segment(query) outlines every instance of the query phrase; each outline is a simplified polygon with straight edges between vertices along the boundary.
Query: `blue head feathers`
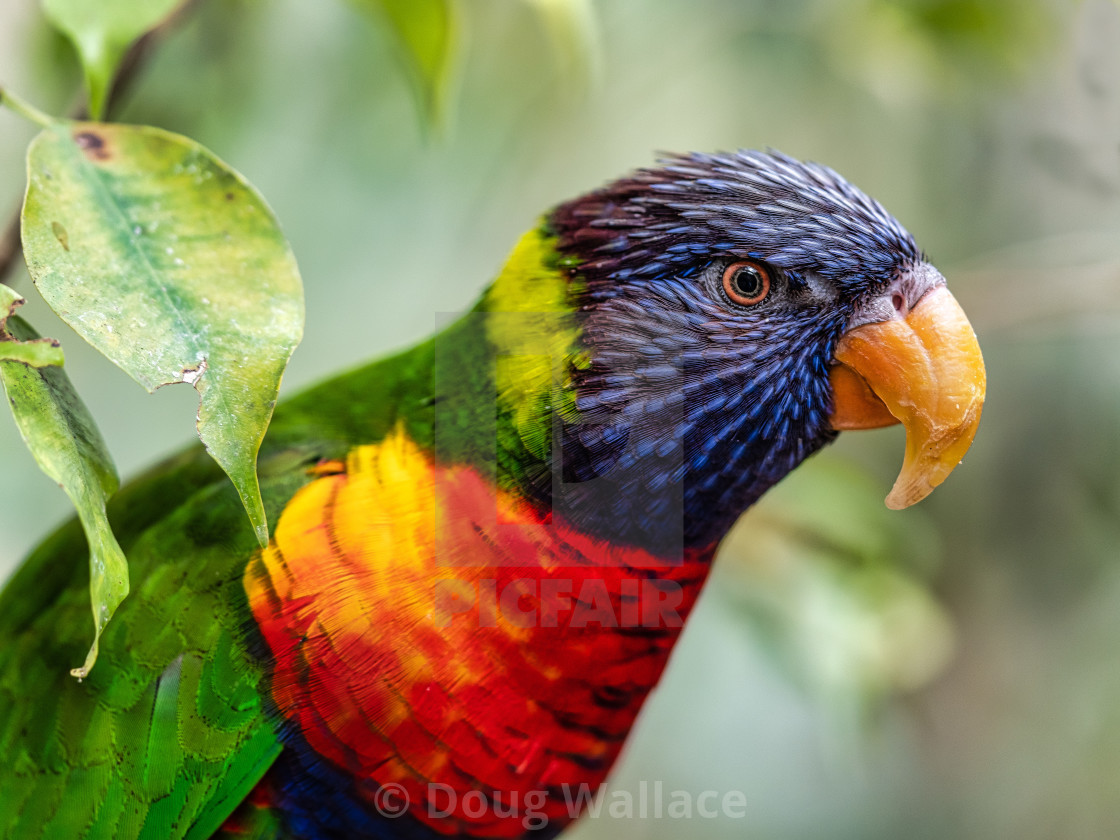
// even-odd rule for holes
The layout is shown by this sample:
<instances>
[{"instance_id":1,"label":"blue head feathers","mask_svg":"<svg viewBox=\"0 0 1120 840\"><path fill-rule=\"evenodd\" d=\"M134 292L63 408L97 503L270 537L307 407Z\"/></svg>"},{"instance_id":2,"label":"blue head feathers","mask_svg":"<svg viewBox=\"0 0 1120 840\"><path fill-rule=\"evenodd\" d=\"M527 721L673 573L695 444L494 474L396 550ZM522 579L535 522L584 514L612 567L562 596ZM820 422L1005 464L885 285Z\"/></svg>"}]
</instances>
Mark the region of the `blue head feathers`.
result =
<instances>
[{"instance_id":1,"label":"blue head feathers","mask_svg":"<svg viewBox=\"0 0 1120 840\"><path fill-rule=\"evenodd\" d=\"M909 233L877 203L826 167L802 163L780 154L742 151L732 154L674 156L557 208L548 218L571 279L584 353L592 362L570 370L578 416L562 417L557 438L562 462L549 493L555 511L612 540L660 550L715 545L742 511L810 454L836 437L828 421L832 398L829 372L834 348L862 294L881 291L897 274L924 259ZM727 290L727 275L746 259L762 269L768 280L764 297L745 303Z\"/></svg>"},{"instance_id":2,"label":"blue head feathers","mask_svg":"<svg viewBox=\"0 0 1120 840\"><path fill-rule=\"evenodd\" d=\"M901 264L916 263L923 258L911 235L878 203L826 166L801 162L779 153L744 150L731 154L693 154L664 156L661 167L644 169L557 209L551 218L565 247L583 258L582 270L593 281L606 273L616 282L633 277L647 277L703 257L752 255L775 263L791 272L814 272L846 289L850 284L862 288L890 280Z\"/></svg>"}]
</instances>

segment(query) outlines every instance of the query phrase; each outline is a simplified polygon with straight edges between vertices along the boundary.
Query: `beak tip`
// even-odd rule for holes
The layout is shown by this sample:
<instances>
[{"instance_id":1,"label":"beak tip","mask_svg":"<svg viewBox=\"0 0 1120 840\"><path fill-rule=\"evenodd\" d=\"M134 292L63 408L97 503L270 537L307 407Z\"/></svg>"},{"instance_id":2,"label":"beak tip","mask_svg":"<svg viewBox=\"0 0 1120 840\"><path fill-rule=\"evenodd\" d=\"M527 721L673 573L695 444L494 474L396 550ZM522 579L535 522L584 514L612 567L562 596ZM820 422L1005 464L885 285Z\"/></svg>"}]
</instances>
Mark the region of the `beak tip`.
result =
<instances>
[{"instance_id":1,"label":"beak tip","mask_svg":"<svg viewBox=\"0 0 1120 840\"><path fill-rule=\"evenodd\" d=\"M903 510L921 501L933 491L933 486L910 483L901 487L897 483L885 499L885 504L888 509L895 510Z\"/></svg>"},{"instance_id":2,"label":"beak tip","mask_svg":"<svg viewBox=\"0 0 1120 840\"><path fill-rule=\"evenodd\" d=\"M961 434L951 436L951 444L941 446L921 457L908 456L905 460L901 471L885 501L886 506L893 510L902 510L923 500L942 484L962 461L963 453L970 447L978 420L978 415L972 424Z\"/></svg>"}]
</instances>

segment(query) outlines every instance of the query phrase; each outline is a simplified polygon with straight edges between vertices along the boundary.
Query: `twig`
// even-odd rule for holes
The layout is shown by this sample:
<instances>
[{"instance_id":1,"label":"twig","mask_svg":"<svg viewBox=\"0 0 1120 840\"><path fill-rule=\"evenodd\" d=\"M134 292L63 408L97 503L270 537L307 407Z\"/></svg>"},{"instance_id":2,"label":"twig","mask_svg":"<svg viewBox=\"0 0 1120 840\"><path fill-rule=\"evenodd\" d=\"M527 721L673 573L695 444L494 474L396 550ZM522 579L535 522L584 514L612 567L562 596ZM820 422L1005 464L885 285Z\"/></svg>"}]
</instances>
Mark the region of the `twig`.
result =
<instances>
[{"instance_id":1,"label":"twig","mask_svg":"<svg viewBox=\"0 0 1120 840\"><path fill-rule=\"evenodd\" d=\"M18 206L0 237L0 280L6 278L11 272L21 253L20 232L20 212Z\"/></svg>"},{"instance_id":2,"label":"twig","mask_svg":"<svg viewBox=\"0 0 1120 840\"><path fill-rule=\"evenodd\" d=\"M17 114L41 127L47 127L53 122L52 118L11 92L0 87L0 102Z\"/></svg>"}]
</instances>

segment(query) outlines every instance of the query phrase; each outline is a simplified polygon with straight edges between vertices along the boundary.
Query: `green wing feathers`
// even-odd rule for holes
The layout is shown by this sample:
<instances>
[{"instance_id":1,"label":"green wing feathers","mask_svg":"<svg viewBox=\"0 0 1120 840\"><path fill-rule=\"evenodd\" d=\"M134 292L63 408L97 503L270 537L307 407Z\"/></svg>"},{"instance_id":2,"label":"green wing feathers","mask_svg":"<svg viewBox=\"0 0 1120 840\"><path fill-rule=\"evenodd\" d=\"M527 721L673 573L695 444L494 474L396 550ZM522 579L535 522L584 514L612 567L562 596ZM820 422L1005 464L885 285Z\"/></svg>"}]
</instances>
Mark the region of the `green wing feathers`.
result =
<instances>
[{"instance_id":1,"label":"green wing feathers","mask_svg":"<svg viewBox=\"0 0 1120 840\"><path fill-rule=\"evenodd\" d=\"M98 664L83 683L68 675L89 646L87 548L80 528L72 521L45 541L7 584L0 598L0 741L5 764L0 773L0 838L55 837L128 838L205 838L217 832L279 754L280 744L263 703L265 666L254 658L256 639L242 581L246 564L258 549L233 486L198 446L126 486L110 504L110 517L130 565L132 590L105 630ZM325 384L281 407L260 455L259 472L269 521L277 522L282 508L321 460L341 457L355 443L379 437L398 420L402 391L431 380L430 345L426 350L384 361ZM266 836L275 829L265 813L250 821L253 835ZM423 406L424 400L405 400L403 405Z\"/></svg>"},{"instance_id":2,"label":"green wing feathers","mask_svg":"<svg viewBox=\"0 0 1120 840\"><path fill-rule=\"evenodd\" d=\"M139 483L116 506L137 530L126 529L134 589L106 630L99 663L86 681L78 683L67 673L88 643L88 592L84 542L78 529L68 525L40 548L9 585L0 604L0 706L6 709L0 741L8 766L0 775L0 837L77 836L116 838L208 837L268 767L280 749L261 707L258 685L261 676L239 637L246 613L239 579L253 539L241 521L233 489L221 481L207 482L213 472L190 456ZM172 488L191 494L170 511L158 511L158 505L183 496L165 493Z\"/></svg>"}]
</instances>

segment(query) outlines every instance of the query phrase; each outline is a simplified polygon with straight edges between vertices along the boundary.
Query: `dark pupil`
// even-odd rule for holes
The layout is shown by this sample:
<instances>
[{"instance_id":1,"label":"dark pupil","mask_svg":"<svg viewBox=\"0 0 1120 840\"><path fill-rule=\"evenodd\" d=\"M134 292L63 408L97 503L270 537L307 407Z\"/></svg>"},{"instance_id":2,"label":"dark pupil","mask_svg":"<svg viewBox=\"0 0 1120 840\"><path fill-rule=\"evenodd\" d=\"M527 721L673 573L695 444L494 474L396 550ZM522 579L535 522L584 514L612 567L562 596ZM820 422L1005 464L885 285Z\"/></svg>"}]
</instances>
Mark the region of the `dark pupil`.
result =
<instances>
[{"instance_id":1,"label":"dark pupil","mask_svg":"<svg viewBox=\"0 0 1120 840\"><path fill-rule=\"evenodd\" d=\"M732 287L737 294L745 298L752 298L758 296L763 290L763 280L759 271L752 267L743 267L736 271L731 280Z\"/></svg>"}]
</instances>

